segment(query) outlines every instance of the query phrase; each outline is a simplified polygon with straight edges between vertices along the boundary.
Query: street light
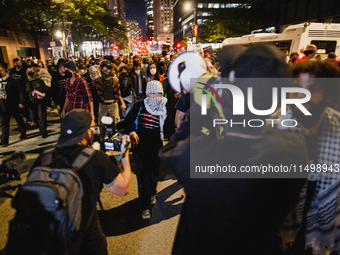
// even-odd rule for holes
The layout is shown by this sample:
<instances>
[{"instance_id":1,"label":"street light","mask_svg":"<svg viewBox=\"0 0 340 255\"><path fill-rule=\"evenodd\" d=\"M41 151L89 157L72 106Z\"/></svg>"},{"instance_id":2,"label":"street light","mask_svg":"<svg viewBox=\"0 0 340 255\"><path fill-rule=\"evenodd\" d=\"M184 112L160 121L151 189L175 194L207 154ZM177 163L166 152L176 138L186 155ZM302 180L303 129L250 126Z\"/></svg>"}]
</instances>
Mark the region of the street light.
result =
<instances>
[{"instance_id":1,"label":"street light","mask_svg":"<svg viewBox=\"0 0 340 255\"><path fill-rule=\"evenodd\" d=\"M192 30L193 34L193 48L194 52L196 48L196 36L198 35L195 35L197 31L196 29L198 29L196 25L196 4L197 3L193 2L193 17L194 21L192 26L193 32ZM191 2L190 4L189 2L185 4L185 10L190 11L192 7L191 6ZM184 30L183 31L184 33Z\"/></svg>"},{"instance_id":2,"label":"street light","mask_svg":"<svg viewBox=\"0 0 340 255\"><path fill-rule=\"evenodd\" d=\"M60 38L62 37L62 34L60 30L58 30L56 34L57 37Z\"/></svg>"},{"instance_id":3,"label":"street light","mask_svg":"<svg viewBox=\"0 0 340 255\"><path fill-rule=\"evenodd\" d=\"M183 27L183 40L185 37L185 30L187 26L185 24Z\"/></svg>"}]
</instances>

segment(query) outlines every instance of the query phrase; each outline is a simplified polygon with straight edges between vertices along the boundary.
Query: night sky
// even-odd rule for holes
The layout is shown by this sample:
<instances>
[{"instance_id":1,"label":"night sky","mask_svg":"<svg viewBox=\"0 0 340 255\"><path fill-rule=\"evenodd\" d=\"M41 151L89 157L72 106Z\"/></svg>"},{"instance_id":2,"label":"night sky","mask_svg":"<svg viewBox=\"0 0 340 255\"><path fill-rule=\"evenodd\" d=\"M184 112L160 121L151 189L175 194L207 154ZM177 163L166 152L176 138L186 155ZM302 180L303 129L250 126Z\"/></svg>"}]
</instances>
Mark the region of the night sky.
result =
<instances>
[{"instance_id":1,"label":"night sky","mask_svg":"<svg viewBox=\"0 0 340 255\"><path fill-rule=\"evenodd\" d=\"M146 8L145 1L143 0L126 0L124 1L125 7L126 19L137 20L137 21L141 27L142 25L142 31L143 37L145 40L145 28L146 12Z\"/></svg>"}]
</instances>

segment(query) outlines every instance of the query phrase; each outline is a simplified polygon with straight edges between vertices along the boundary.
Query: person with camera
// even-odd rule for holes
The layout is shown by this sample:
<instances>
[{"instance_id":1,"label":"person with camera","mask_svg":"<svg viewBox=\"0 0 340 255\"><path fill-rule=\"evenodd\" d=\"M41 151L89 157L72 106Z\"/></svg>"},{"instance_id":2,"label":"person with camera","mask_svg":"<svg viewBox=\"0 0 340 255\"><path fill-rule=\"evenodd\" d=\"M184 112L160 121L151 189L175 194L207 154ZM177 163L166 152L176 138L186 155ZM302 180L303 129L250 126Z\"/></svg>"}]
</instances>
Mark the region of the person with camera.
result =
<instances>
[{"instance_id":1,"label":"person with camera","mask_svg":"<svg viewBox=\"0 0 340 255\"><path fill-rule=\"evenodd\" d=\"M97 214L96 204L104 183L110 192L118 196L125 196L129 191L131 176L131 170L129 158L129 150L124 149L126 144L129 140L129 136L123 136L122 140L121 151L123 155L121 162L123 167L122 172L110 159L104 152L96 150L88 161L79 172L79 176L82 183L84 195L82 201L82 218L79 236L67 252L67 254L98 255L108 255L106 238L100 227ZM83 109L76 109L67 113L61 123L61 134L57 142L57 146L52 158L57 155L61 159L54 162L50 167L61 168L68 167L86 147L90 146L93 141L93 132L91 129L92 117L90 113ZM39 157L34 163L32 168L42 165L42 156L45 152L42 152Z\"/></svg>"},{"instance_id":2,"label":"person with camera","mask_svg":"<svg viewBox=\"0 0 340 255\"><path fill-rule=\"evenodd\" d=\"M99 121L104 116L109 116L113 118L114 124L116 124L120 118L119 113L118 102L122 111L126 110L126 106L123 99L122 100L120 88L119 79L115 77L116 66L109 61L104 59L100 66L100 71L102 75L101 79L96 79L94 82L98 92L100 104L99 105ZM101 132L103 134L105 134L105 126L100 122Z\"/></svg>"},{"instance_id":3,"label":"person with camera","mask_svg":"<svg viewBox=\"0 0 340 255\"><path fill-rule=\"evenodd\" d=\"M136 145L134 149L134 158L139 169L138 181L140 189L139 195L141 199L142 217L144 219L151 219L151 204L156 203L157 184L158 180L160 161L158 154L159 149L162 147L162 142L164 139L164 134L163 129L167 113L166 106L167 100L164 96L163 87L160 82L155 80L147 83L146 94L146 99L136 102L126 117L125 132L130 135L132 143Z\"/></svg>"},{"instance_id":4,"label":"person with camera","mask_svg":"<svg viewBox=\"0 0 340 255\"><path fill-rule=\"evenodd\" d=\"M34 66L28 66L26 70L27 77L26 84L26 91L29 96L30 101L29 105L30 115L33 122L38 123L40 133L43 139L47 137L46 106L46 100L48 93L49 89L43 80L39 78L39 75L36 70Z\"/></svg>"}]
</instances>

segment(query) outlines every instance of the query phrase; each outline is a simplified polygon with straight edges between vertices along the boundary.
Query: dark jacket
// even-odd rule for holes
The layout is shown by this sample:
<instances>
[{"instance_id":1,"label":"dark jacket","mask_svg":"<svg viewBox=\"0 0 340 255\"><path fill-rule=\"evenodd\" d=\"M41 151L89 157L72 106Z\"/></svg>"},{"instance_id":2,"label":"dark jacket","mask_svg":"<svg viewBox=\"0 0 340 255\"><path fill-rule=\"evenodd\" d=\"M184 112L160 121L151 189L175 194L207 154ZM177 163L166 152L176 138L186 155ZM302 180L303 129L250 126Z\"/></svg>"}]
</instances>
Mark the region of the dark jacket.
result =
<instances>
[{"instance_id":1,"label":"dark jacket","mask_svg":"<svg viewBox=\"0 0 340 255\"><path fill-rule=\"evenodd\" d=\"M306 147L296 134L274 131L268 132L262 139L246 139L238 137L227 136L223 139L212 139L208 136L200 137L192 137L189 121L184 121L165 147L160 150L160 157L168 168L177 178L178 182L183 185L186 195L181 214L173 247L172 254L210 254L211 248L217 254L259 254L263 255L272 254L281 254L279 245L278 230L285 217L294 206L305 183L304 179L290 179L246 178L238 179L228 178L227 172L224 178L191 178L191 174L195 171L195 166L209 166L213 161L215 165L224 166L234 166L239 170L241 166L280 165L304 165L308 163L308 156ZM190 114L189 109L186 114ZM202 148L199 152L197 148Z\"/></svg>"},{"instance_id":2,"label":"dark jacket","mask_svg":"<svg viewBox=\"0 0 340 255\"><path fill-rule=\"evenodd\" d=\"M136 74L134 67L130 72L130 76L129 76L132 81L135 92L138 96L139 93L138 86L138 77L137 72ZM141 74L142 88L142 92L145 97L146 95L146 84L147 86L146 77L146 72L144 70L140 69Z\"/></svg>"},{"instance_id":3,"label":"dark jacket","mask_svg":"<svg viewBox=\"0 0 340 255\"><path fill-rule=\"evenodd\" d=\"M10 112L16 109L18 109L18 105L20 104L24 104L25 99L23 91L16 80L11 77L6 78L8 79L3 79L0 83L0 113L6 112Z\"/></svg>"},{"instance_id":4,"label":"dark jacket","mask_svg":"<svg viewBox=\"0 0 340 255\"><path fill-rule=\"evenodd\" d=\"M40 103L42 100L46 100L46 97L48 93L48 88L42 79L38 78L36 78L32 80L27 79L26 82L26 92L27 92L31 103L36 104ZM39 99L35 97L32 96L32 92L35 90L36 90L42 93L45 93L46 95L44 99Z\"/></svg>"},{"instance_id":5,"label":"dark jacket","mask_svg":"<svg viewBox=\"0 0 340 255\"><path fill-rule=\"evenodd\" d=\"M123 98L128 96L132 94L134 94L134 88L132 80L129 77L125 78L125 79L120 76L119 79L121 94L121 95Z\"/></svg>"},{"instance_id":6,"label":"dark jacket","mask_svg":"<svg viewBox=\"0 0 340 255\"><path fill-rule=\"evenodd\" d=\"M24 87L25 86L25 82L27 78L26 74L26 70L23 66L18 72L16 69L16 67L15 67L10 70L10 75L11 77L19 82L19 86L20 85Z\"/></svg>"},{"instance_id":7,"label":"dark jacket","mask_svg":"<svg viewBox=\"0 0 340 255\"><path fill-rule=\"evenodd\" d=\"M52 99L56 105L61 105L61 109L64 105L66 93L65 84L66 79L64 75L63 77L59 72L54 72L52 76L51 85L51 93Z\"/></svg>"}]
</instances>

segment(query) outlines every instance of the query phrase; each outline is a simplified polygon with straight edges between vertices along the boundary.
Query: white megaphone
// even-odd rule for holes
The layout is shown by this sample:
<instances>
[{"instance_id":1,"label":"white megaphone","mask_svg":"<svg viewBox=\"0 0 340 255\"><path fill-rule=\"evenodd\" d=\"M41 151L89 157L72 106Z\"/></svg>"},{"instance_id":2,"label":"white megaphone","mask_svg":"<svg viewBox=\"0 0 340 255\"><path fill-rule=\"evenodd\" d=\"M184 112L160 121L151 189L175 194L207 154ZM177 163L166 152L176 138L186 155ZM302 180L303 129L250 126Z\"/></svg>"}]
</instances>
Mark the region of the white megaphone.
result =
<instances>
[{"instance_id":1,"label":"white megaphone","mask_svg":"<svg viewBox=\"0 0 340 255\"><path fill-rule=\"evenodd\" d=\"M170 65L168 75L169 82L172 87L176 92L180 93L182 92L181 85L185 91L190 92L190 79L198 79L202 75L207 72L207 67L206 63L204 59L200 54L193 52L186 52L177 56L174 60ZM194 80L192 84L195 84Z\"/></svg>"}]
</instances>

